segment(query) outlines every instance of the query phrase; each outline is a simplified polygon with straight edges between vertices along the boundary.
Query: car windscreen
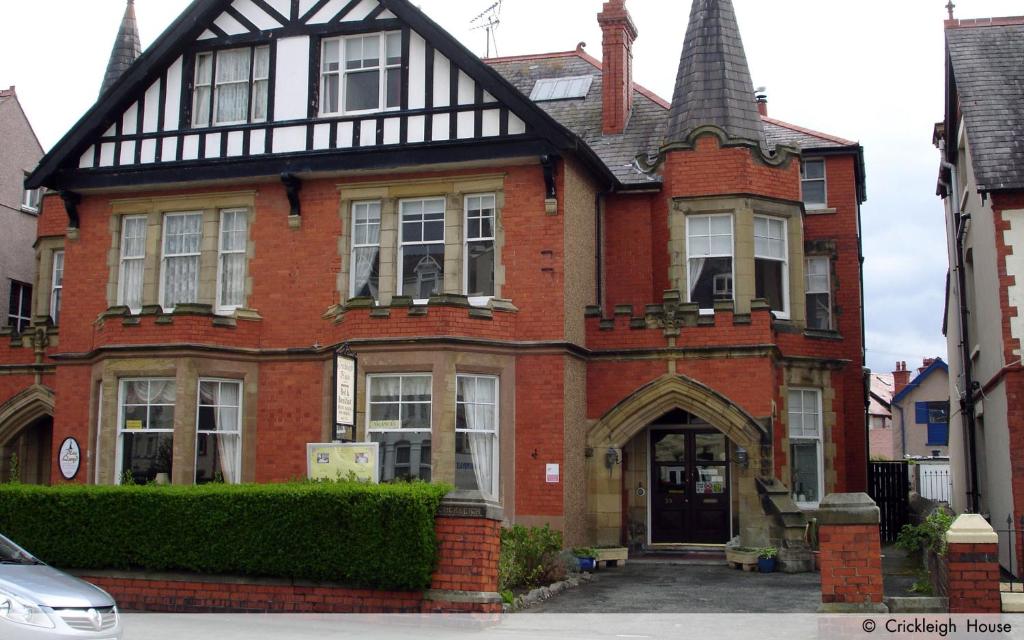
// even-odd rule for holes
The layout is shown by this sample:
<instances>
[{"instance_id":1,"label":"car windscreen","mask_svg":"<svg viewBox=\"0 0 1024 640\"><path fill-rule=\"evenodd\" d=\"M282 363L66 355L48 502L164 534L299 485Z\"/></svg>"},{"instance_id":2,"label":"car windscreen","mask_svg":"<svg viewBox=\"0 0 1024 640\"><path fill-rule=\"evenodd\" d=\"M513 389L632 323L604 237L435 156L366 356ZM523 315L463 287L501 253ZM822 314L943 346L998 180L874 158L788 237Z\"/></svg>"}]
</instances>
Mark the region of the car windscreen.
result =
<instances>
[{"instance_id":1,"label":"car windscreen","mask_svg":"<svg viewBox=\"0 0 1024 640\"><path fill-rule=\"evenodd\" d=\"M39 561L30 554L3 536L0 536L0 564L39 564Z\"/></svg>"}]
</instances>

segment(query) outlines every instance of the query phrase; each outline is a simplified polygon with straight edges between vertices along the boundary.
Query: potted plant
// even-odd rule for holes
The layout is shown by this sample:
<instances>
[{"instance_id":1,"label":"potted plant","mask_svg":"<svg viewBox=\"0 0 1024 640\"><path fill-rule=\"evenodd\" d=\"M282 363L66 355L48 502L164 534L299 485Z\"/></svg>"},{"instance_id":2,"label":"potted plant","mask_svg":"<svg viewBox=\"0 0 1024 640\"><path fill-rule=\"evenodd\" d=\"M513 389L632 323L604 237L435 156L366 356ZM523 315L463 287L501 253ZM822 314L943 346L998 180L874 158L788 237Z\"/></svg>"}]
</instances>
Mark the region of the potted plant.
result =
<instances>
[{"instance_id":1,"label":"potted plant","mask_svg":"<svg viewBox=\"0 0 1024 640\"><path fill-rule=\"evenodd\" d=\"M762 573L770 573L775 571L776 563L776 559L778 552L777 548L771 547L760 548L758 555L758 570Z\"/></svg>"},{"instance_id":2,"label":"potted plant","mask_svg":"<svg viewBox=\"0 0 1024 640\"><path fill-rule=\"evenodd\" d=\"M596 567L596 555L593 549L588 547L579 547L577 548L573 548L572 553L576 557L578 566L581 571L593 571Z\"/></svg>"}]
</instances>

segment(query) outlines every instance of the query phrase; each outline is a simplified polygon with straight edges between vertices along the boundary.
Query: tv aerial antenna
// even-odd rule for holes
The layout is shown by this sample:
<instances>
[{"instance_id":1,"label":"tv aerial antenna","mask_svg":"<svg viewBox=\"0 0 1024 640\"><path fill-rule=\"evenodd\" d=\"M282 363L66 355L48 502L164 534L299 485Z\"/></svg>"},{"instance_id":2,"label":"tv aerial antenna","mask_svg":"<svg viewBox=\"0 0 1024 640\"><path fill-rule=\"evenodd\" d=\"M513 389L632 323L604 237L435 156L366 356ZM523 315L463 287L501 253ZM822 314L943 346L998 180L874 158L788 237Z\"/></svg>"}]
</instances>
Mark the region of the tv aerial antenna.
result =
<instances>
[{"instance_id":1,"label":"tv aerial antenna","mask_svg":"<svg viewBox=\"0 0 1024 640\"><path fill-rule=\"evenodd\" d=\"M502 0L498 0L489 7L472 19L469 24L473 25L470 30L485 30L487 37L487 50L486 57L491 58L491 48L493 43L495 55L498 55L496 36L496 31L501 22Z\"/></svg>"}]
</instances>

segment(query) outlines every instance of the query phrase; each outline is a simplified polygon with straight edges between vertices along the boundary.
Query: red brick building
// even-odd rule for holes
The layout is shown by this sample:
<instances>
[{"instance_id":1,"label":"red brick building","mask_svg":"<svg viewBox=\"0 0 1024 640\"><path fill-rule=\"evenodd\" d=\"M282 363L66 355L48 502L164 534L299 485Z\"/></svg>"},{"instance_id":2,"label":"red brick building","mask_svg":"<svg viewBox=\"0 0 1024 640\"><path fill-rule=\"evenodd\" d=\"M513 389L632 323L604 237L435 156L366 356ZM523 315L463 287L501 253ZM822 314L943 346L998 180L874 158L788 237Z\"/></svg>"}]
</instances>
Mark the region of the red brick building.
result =
<instances>
[{"instance_id":1,"label":"red brick building","mask_svg":"<svg viewBox=\"0 0 1024 640\"><path fill-rule=\"evenodd\" d=\"M702 544L786 542L793 568L801 565L802 515L829 492L863 490L867 458L858 207L865 197L862 147L855 143L773 120L755 99L731 1L695 0L673 101L668 103L632 82L632 43L638 34L622 0L607 1L598 19L604 32L603 63L577 51L481 61L406 0L206 0L195 3L137 60L43 161L29 182L58 192L45 198L37 247L43 275L55 252L65 252L60 321L54 324L41 296L33 333L6 338L0 348L0 439L41 417L52 416L54 457L65 438L75 437L84 457L76 482L166 481L281 481L306 474L306 445L334 437L333 362L342 344L358 356L356 424L344 437L380 443L382 478L415 477L453 483L461 493L501 505L507 521L560 527L570 543Z\"/></svg>"}]
</instances>

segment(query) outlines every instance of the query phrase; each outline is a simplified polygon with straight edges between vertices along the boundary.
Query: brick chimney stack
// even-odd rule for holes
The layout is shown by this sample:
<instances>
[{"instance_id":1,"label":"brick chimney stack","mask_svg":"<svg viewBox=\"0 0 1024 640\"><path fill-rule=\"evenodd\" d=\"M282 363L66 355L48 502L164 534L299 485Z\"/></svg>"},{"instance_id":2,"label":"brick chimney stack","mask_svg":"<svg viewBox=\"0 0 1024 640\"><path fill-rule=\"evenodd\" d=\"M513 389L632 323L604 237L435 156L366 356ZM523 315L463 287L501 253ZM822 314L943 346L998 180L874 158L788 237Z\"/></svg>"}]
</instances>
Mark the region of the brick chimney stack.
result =
<instances>
[{"instance_id":1,"label":"brick chimney stack","mask_svg":"<svg viewBox=\"0 0 1024 640\"><path fill-rule=\"evenodd\" d=\"M918 370L919 373L924 373L925 370L936 362L936 358L924 358L922 366Z\"/></svg>"},{"instance_id":2,"label":"brick chimney stack","mask_svg":"<svg viewBox=\"0 0 1024 640\"><path fill-rule=\"evenodd\" d=\"M893 392L894 396L898 394L909 384L910 378L910 373L907 368L907 363L903 361L896 364L896 370L892 372L894 383L894 387Z\"/></svg>"},{"instance_id":3,"label":"brick chimney stack","mask_svg":"<svg viewBox=\"0 0 1024 640\"><path fill-rule=\"evenodd\" d=\"M603 65L603 134L618 134L623 132L629 120L633 105L633 90L632 45L638 34L637 28L633 22L625 5L626 0L607 0L597 19L602 30Z\"/></svg>"}]
</instances>

